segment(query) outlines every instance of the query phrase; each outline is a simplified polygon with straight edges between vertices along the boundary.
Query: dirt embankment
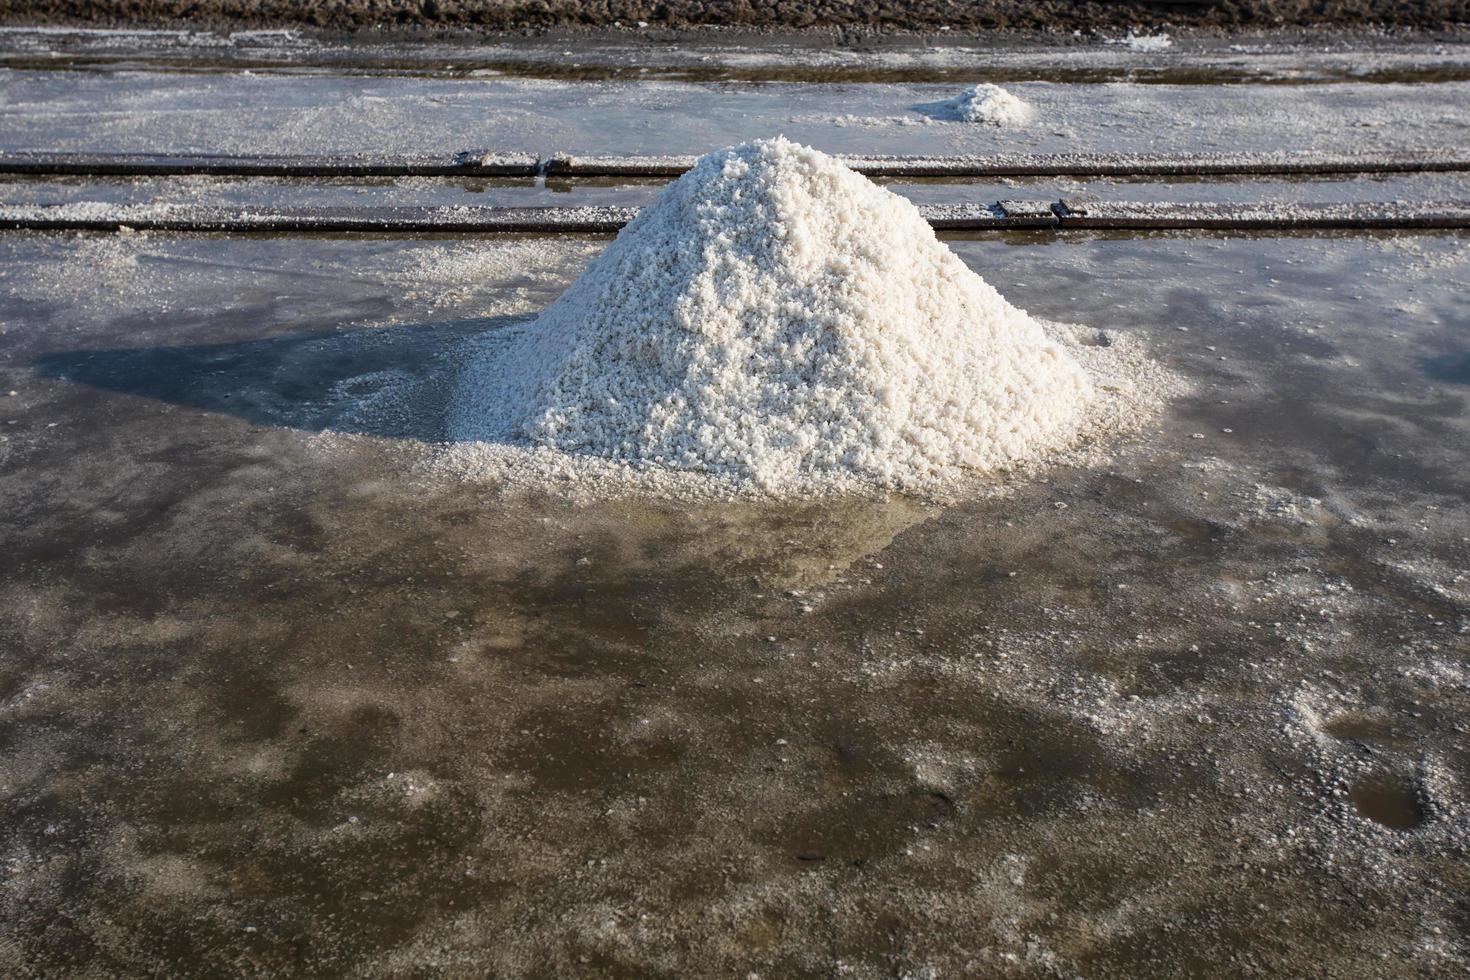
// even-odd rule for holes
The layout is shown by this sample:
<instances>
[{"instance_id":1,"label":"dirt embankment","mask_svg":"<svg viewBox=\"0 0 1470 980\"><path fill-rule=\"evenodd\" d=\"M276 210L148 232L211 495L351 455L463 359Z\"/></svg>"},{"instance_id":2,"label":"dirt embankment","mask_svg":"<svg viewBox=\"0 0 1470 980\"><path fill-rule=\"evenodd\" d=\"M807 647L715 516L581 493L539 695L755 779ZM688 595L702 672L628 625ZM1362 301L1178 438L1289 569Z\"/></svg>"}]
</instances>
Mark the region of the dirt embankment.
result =
<instances>
[{"instance_id":1,"label":"dirt embankment","mask_svg":"<svg viewBox=\"0 0 1470 980\"><path fill-rule=\"evenodd\" d=\"M0 21L13 24L80 23L101 25L177 23L297 26L343 29L388 26L505 29L650 25L678 27L711 26L780 29L815 27L852 27L915 31L1008 29L1059 30L1139 27L1166 23L1176 27L1247 28L1290 26L1380 26L1435 29L1470 23L1470 0L1119 0L1115 2L1072 2L1068 0L619 0L315 0L307 5L295 0L0 0Z\"/></svg>"}]
</instances>

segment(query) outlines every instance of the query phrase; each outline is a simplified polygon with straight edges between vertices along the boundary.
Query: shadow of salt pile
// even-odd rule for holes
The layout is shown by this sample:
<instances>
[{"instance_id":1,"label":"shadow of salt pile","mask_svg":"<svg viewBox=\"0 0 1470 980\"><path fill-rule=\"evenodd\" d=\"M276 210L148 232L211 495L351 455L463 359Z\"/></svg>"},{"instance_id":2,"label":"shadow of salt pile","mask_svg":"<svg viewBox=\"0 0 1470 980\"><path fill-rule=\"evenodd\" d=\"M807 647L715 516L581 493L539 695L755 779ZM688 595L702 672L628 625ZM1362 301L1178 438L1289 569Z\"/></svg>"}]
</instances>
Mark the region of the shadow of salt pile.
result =
<instances>
[{"instance_id":1,"label":"shadow of salt pile","mask_svg":"<svg viewBox=\"0 0 1470 980\"><path fill-rule=\"evenodd\" d=\"M445 441L445 403L453 389L459 355L466 341L530 320L529 315L338 331L318 331L229 343L55 352L38 358L30 366L37 375L244 419L253 424L315 432L336 432L424 442Z\"/></svg>"},{"instance_id":2,"label":"shadow of salt pile","mask_svg":"<svg viewBox=\"0 0 1470 980\"><path fill-rule=\"evenodd\" d=\"M1470 385L1470 351L1464 351L1423 359L1422 366L1425 374L1433 380Z\"/></svg>"},{"instance_id":3,"label":"shadow of salt pile","mask_svg":"<svg viewBox=\"0 0 1470 980\"><path fill-rule=\"evenodd\" d=\"M313 432L334 432L427 443L444 443L446 406L456 386L460 359L497 335L508 340L532 315L341 331L316 331L242 342L55 352L36 359L30 369L39 376L238 418L257 425ZM668 562L702 566L711 562L776 587L817 588L846 574L855 564L888 548L900 533L927 520L939 508L903 497L809 501L728 501L693 510L687 504L619 497L599 502L578 501L567 519L590 533L600 526L621 544L597 559L630 574Z\"/></svg>"},{"instance_id":4,"label":"shadow of salt pile","mask_svg":"<svg viewBox=\"0 0 1470 980\"><path fill-rule=\"evenodd\" d=\"M964 121L957 103L957 97L951 97L941 100L915 104L908 107L910 111L915 112L932 121L949 122L960 122Z\"/></svg>"}]
</instances>

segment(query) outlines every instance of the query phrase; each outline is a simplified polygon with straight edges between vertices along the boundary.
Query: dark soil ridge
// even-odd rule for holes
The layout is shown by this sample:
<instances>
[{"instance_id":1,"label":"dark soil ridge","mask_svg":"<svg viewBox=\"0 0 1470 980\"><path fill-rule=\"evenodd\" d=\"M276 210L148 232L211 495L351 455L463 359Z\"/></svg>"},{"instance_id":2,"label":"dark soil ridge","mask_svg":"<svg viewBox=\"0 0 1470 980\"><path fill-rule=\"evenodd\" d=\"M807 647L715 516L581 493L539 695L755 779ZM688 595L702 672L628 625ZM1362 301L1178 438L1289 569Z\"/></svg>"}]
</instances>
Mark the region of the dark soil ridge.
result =
<instances>
[{"instance_id":1,"label":"dark soil ridge","mask_svg":"<svg viewBox=\"0 0 1470 980\"><path fill-rule=\"evenodd\" d=\"M486 30L635 26L642 22L658 27L732 27L777 30L826 27L919 32L991 30L1063 31L1168 26L1179 28L1236 29L1316 26L1442 29L1470 23L1470 0L1117 0L1113 2L1072 2L1068 0L695 0L349 0L61 0L0 0L0 22L11 24L157 25L178 23L259 27L307 27L349 30L372 27L471 28Z\"/></svg>"}]
</instances>

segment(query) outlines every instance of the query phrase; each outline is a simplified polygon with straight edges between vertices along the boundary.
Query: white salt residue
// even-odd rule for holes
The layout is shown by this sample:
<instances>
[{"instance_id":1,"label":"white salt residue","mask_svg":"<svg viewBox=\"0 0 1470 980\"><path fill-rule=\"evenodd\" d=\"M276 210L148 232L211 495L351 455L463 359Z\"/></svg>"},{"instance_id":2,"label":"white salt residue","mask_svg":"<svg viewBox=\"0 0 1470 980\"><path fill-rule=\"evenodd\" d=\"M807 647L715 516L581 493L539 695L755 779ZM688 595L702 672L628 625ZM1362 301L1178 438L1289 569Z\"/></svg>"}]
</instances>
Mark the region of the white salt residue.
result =
<instances>
[{"instance_id":1,"label":"white salt residue","mask_svg":"<svg viewBox=\"0 0 1470 980\"><path fill-rule=\"evenodd\" d=\"M987 83L982 83L943 104L955 120L1005 127L1023 125L1031 119L1033 111L1030 105L1001 87Z\"/></svg>"},{"instance_id":2,"label":"white salt residue","mask_svg":"<svg viewBox=\"0 0 1470 980\"><path fill-rule=\"evenodd\" d=\"M409 258L409 267L401 278L406 281L439 288L447 286L478 284L488 281L502 284L510 277L523 277L537 282L560 271L557 266L566 259L568 252L585 252L589 246L579 243L569 243L548 239L529 238L489 244L475 241L423 248L414 251Z\"/></svg>"},{"instance_id":3,"label":"white salt residue","mask_svg":"<svg viewBox=\"0 0 1470 980\"><path fill-rule=\"evenodd\" d=\"M231 44L242 44L252 46L302 46L308 44L303 38L299 30L285 29L259 29L230 32L225 39Z\"/></svg>"},{"instance_id":4,"label":"white salt residue","mask_svg":"<svg viewBox=\"0 0 1470 980\"><path fill-rule=\"evenodd\" d=\"M411 253L407 269L391 277L405 287L404 298L423 301L436 310L475 302L480 315L511 315L531 312L544 306L567 273L567 265L579 262L593 249L593 245L532 238L518 241L492 243L472 242L423 248Z\"/></svg>"},{"instance_id":5,"label":"white salt residue","mask_svg":"<svg viewBox=\"0 0 1470 980\"><path fill-rule=\"evenodd\" d=\"M1156 52L1166 50L1172 46L1172 38L1166 33L1150 35L1137 35L1131 32L1122 39L1111 40L1105 43L1123 45L1134 51L1145 52Z\"/></svg>"},{"instance_id":6,"label":"white salt residue","mask_svg":"<svg viewBox=\"0 0 1470 980\"><path fill-rule=\"evenodd\" d=\"M620 470L631 478L680 472L702 475L723 492L787 495L867 488L922 489L951 482L970 471L991 471L1036 461L1071 445L1085 427L1096 393L1083 368L1038 322L1006 301L941 243L913 205L816 151L779 138L712 153L662 193L540 318L519 331L492 331L470 353L448 413L449 467L471 475L541 474L576 481Z\"/></svg>"},{"instance_id":7,"label":"white salt residue","mask_svg":"<svg viewBox=\"0 0 1470 980\"><path fill-rule=\"evenodd\" d=\"M887 116L871 117L846 114L838 116L820 116L792 117L790 121L795 123L810 122L828 123L843 128L854 126L872 128L898 126L905 127L928 125L934 121L924 117L902 116Z\"/></svg>"},{"instance_id":8,"label":"white salt residue","mask_svg":"<svg viewBox=\"0 0 1470 980\"><path fill-rule=\"evenodd\" d=\"M90 312L102 311L114 315L143 308L158 308L161 300L156 277L143 267L139 259L150 257L152 238L127 228L114 235L79 234L47 237L42 248L51 253L45 261L16 267L3 290L25 299L53 302L63 298Z\"/></svg>"}]
</instances>

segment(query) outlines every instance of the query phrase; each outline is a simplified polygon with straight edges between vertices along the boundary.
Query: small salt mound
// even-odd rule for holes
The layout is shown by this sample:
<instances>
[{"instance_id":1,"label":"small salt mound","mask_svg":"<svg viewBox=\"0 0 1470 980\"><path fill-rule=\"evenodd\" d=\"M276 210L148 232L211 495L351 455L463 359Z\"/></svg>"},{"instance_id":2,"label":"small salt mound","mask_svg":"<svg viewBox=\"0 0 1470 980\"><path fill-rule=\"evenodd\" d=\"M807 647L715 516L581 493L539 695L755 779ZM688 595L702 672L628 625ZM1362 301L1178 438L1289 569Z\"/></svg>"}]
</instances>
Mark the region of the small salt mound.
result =
<instances>
[{"instance_id":1,"label":"small salt mound","mask_svg":"<svg viewBox=\"0 0 1470 980\"><path fill-rule=\"evenodd\" d=\"M571 287L520 336L507 341L492 335L468 362L450 409L449 435L459 441L530 443L572 455L713 475L727 485L786 495L862 486L917 489L953 479L967 470L991 470L1038 459L1073 442L1094 389L1075 360L940 242L914 206L818 151L774 138L708 154L637 216Z\"/></svg>"},{"instance_id":2,"label":"small salt mound","mask_svg":"<svg viewBox=\"0 0 1470 980\"><path fill-rule=\"evenodd\" d=\"M1031 118L1034 111L1029 104L997 85L983 83L944 103L947 110L958 120L971 123L980 123L1002 127L1025 125Z\"/></svg>"},{"instance_id":3,"label":"small salt mound","mask_svg":"<svg viewBox=\"0 0 1470 980\"><path fill-rule=\"evenodd\" d=\"M1168 34L1164 33L1152 35L1137 35L1130 31L1127 36L1119 40L1110 42L1124 45L1131 50L1142 52L1156 52L1169 49L1172 45L1172 39Z\"/></svg>"}]
</instances>

